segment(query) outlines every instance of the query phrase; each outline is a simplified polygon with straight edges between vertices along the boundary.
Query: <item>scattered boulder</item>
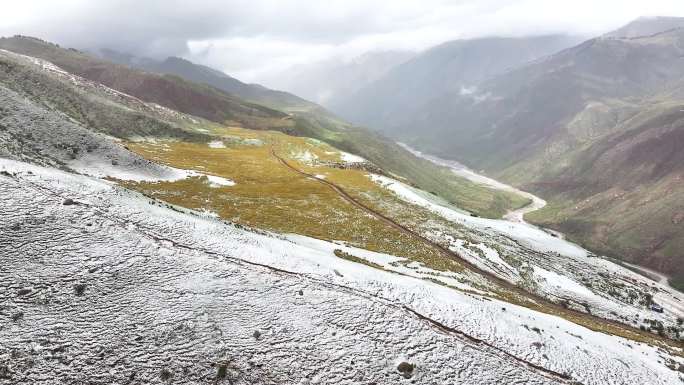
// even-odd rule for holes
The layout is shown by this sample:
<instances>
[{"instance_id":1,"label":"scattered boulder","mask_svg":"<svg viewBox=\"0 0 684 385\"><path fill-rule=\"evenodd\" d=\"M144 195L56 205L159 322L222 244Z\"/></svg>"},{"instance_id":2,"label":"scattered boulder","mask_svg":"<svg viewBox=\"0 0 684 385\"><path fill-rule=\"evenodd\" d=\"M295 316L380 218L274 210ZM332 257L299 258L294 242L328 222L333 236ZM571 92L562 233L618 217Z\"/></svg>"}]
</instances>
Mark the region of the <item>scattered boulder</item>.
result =
<instances>
[{"instance_id":1,"label":"scattered boulder","mask_svg":"<svg viewBox=\"0 0 684 385\"><path fill-rule=\"evenodd\" d=\"M404 361L400 363L397 367L398 372L405 378L409 379L410 378L411 378L415 369L415 365Z\"/></svg>"},{"instance_id":2,"label":"scattered boulder","mask_svg":"<svg viewBox=\"0 0 684 385\"><path fill-rule=\"evenodd\" d=\"M0 379L11 379L11 372L8 366L4 365L0 365Z\"/></svg>"},{"instance_id":3,"label":"scattered boulder","mask_svg":"<svg viewBox=\"0 0 684 385\"><path fill-rule=\"evenodd\" d=\"M220 364L218 368L217 374L216 376L217 380L221 380L227 377L227 365L225 364Z\"/></svg>"},{"instance_id":4,"label":"scattered boulder","mask_svg":"<svg viewBox=\"0 0 684 385\"><path fill-rule=\"evenodd\" d=\"M303 294L303 290L299 290L298 293L300 296L303 296L304 292Z\"/></svg>"},{"instance_id":5,"label":"scattered boulder","mask_svg":"<svg viewBox=\"0 0 684 385\"><path fill-rule=\"evenodd\" d=\"M22 312L16 312L18 313L14 313L11 317L14 322L16 322L23 318L24 317L24 313Z\"/></svg>"},{"instance_id":6,"label":"scattered boulder","mask_svg":"<svg viewBox=\"0 0 684 385\"><path fill-rule=\"evenodd\" d=\"M168 381L173 377L173 373L169 370L165 368L160 372L160 379L163 381Z\"/></svg>"},{"instance_id":7,"label":"scattered boulder","mask_svg":"<svg viewBox=\"0 0 684 385\"><path fill-rule=\"evenodd\" d=\"M78 283L73 286L74 288L74 290L77 296L82 296L84 293L87 286L87 285L82 283Z\"/></svg>"}]
</instances>

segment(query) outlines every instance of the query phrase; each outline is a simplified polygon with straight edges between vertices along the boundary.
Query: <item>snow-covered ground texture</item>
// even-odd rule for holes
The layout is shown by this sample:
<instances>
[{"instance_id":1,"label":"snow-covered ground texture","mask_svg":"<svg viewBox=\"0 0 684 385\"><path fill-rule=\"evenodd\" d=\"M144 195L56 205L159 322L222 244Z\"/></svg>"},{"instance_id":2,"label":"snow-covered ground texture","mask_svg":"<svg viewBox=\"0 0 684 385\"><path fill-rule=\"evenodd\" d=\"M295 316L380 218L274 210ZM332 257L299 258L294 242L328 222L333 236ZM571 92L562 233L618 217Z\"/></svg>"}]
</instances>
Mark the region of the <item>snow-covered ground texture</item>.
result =
<instances>
[{"instance_id":1,"label":"snow-covered ground texture","mask_svg":"<svg viewBox=\"0 0 684 385\"><path fill-rule=\"evenodd\" d=\"M474 217L436 202L432 195L413 188L391 178L370 174L371 179L391 191L404 201L430 211L447 220L451 226L418 229L434 240L443 243L480 268L556 302L578 310L592 313L608 319L613 319L637 327L652 328L655 333L659 330L676 338L683 328L680 321L684 316L684 295L672 289L609 261L592 255L579 246L526 223L515 222ZM653 312L649 307L650 299L666 308L664 313Z\"/></svg>"},{"instance_id":2,"label":"snow-covered ground texture","mask_svg":"<svg viewBox=\"0 0 684 385\"><path fill-rule=\"evenodd\" d=\"M23 384L204 383L263 384L452 384L542 384L565 383L598 384L680 384L682 359L647 345L588 330L560 318L439 285L432 282L382 270L336 257L336 249L380 262L395 258L300 236L282 236L251 231L201 215L178 211L104 181L0 158L0 327L0 383Z\"/></svg>"},{"instance_id":3,"label":"snow-covered ground texture","mask_svg":"<svg viewBox=\"0 0 684 385\"><path fill-rule=\"evenodd\" d=\"M298 151L291 154L292 158L306 164L312 164L318 159L317 155L307 150L303 151Z\"/></svg>"}]
</instances>

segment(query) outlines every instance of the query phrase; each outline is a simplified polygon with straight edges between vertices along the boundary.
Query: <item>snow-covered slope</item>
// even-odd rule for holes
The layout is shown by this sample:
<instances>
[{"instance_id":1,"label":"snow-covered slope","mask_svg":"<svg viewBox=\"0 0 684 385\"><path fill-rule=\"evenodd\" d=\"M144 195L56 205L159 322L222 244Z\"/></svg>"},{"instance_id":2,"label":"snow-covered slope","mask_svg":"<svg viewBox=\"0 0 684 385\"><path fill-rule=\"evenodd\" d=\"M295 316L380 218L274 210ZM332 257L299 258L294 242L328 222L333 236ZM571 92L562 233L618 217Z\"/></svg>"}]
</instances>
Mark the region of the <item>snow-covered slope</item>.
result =
<instances>
[{"instance_id":1,"label":"snow-covered slope","mask_svg":"<svg viewBox=\"0 0 684 385\"><path fill-rule=\"evenodd\" d=\"M334 249L360 254L369 252L298 236L282 236L243 229L197 214L181 212L106 182L0 158L0 253L2 260L0 267L0 383L190 383L320 383L435 384L458 383L499 384L504 378L506 383L669 384L679 383L681 360L653 347L585 329L562 319L417 279L337 258ZM392 256L368 255L380 261Z\"/></svg>"},{"instance_id":2,"label":"snow-covered slope","mask_svg":"<svg viewBox=\"0 0 684 385\"><path fill-rule=\"evenodd\" d=\"M452 235L447 228L444 232L436 232L430 236L437 241L449 244L450 248L477 266L511 282L526 288L556 302L564 302L570 307L575 306L605 318L617 320L637 327L662 324L665 329L679 327L684 316L684 295L674 290L605 259L596 257L577 245L526 223L515 222L474 217L434 202L433 196L388 177L370 174L370 178L394 193L405 202L430 210L454 224L465 227L468 240ZM657 303L663 305L665 312L661 313L651 311L645 302L649 296Z\"/></svg>"},{"instance_id":3,"label":"snow-covered slope","mask_svg":"<svg viewBox=\"0 0 684 385\"><path fill-rule=\"evenodd\" d=\"M63 114L45 108L5 87L0 84L0 156L21 160L43 165L66 169L100 177L108 176L123 179L146 180L172 180L186 178L186 173L181 170L176 170L153 163L127 150L112 138L102 134L96 133L71 120Z\"/></svg>"}]
</instances>

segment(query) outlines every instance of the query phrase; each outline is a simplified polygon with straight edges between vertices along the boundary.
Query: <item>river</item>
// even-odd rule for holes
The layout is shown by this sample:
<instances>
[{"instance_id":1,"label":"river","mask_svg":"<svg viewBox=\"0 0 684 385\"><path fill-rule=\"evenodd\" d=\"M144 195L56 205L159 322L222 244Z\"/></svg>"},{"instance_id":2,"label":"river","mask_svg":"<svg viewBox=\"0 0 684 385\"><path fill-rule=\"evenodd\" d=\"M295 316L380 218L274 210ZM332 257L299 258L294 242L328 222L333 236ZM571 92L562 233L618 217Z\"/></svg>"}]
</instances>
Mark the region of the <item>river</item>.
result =
<instances>
[{"instance_id":1,"label":"river","mask_svg":"<svg viewBox=\"0 0 684 385\"><path fill-rule=\"evenodd\" d=\"M456 161L443 159L435 156L423 153L403 143L397 143L402 147L419 157L425 159L442 166L450 168L453 173L476 183L500 190L515 193L531 200L531 203L521 208L509 212L502 218L513 222L524 223L524 215L530 212L538 210L546 206L547 202L538 196L503 183L483 175L479 174ZM560 235L556 231L552 234Z\"/></svg>"},{"instance_id":2,"label":"river","mask_svg":"<svg viewBox=\"0 0 684 385\"><path fill-rule=\"evenodd\" d=\"M403 143L397 143L402 147L419 157L430 161L434 163L451 169L453 173L469 180L496 189L516 193L530 199L531 203L521 208L509 211L502 219L517 223L523 223L531 226L535 226L524 221L524 215L528 213L542 208L546 206L547 202L541 198L535 195L477 173L456 161L444 159L431 155L423 153ZM642 271L644 275L661 284L666 287L671 288L669 284L669 278L661 273L637 265L627 264L631 267ZM541 228L540 229L556 237L564 239L564 234L550 229ZM684 306L680 304L681 309L684 313Z\"/></svg>"}]
</instances>

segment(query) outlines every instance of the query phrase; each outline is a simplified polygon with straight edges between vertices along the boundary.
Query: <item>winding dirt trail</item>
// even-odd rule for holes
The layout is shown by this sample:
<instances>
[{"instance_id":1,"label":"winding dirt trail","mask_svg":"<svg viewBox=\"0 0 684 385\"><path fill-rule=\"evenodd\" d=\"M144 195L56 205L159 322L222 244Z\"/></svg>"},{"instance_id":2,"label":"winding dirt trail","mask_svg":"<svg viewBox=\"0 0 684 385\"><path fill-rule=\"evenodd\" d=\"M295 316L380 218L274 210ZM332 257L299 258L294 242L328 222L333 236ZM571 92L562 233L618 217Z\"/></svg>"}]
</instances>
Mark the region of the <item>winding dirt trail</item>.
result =
<instances>
[{"instance_id":1,"label":"winding dirt trail","mask_svg":"<svg viewBox=\"0 0 684 385\"><path fill-rule=\"evenodd\" d=\"M461 255L434 241L412 230L357 200L349 194L341 187L334 183L303 171L288 163L284 158L280 157L272 146L271 154L286 168L306 178L312 179L327 186L337 193L344 200L403 233L415 238L436 249L449 258L454 259L472 271L487 278L491 282L499 286L525 298L549 310L543 312L555 315L575 323L571 318L582 318L603 325L611 325L634 335L642 335L641 331L629 325L572 309L563 307L539 295L528 291L473 264L465 259ZM611 334L602 327L590 327L583 323L578 324L595 331ZM667 346L672 342L649 334L650 339L663 340Z\"/></svg>"}]
</instances>

